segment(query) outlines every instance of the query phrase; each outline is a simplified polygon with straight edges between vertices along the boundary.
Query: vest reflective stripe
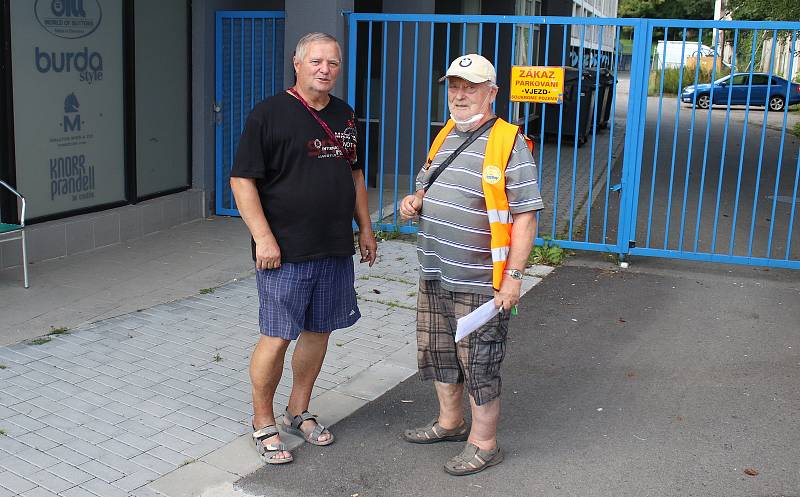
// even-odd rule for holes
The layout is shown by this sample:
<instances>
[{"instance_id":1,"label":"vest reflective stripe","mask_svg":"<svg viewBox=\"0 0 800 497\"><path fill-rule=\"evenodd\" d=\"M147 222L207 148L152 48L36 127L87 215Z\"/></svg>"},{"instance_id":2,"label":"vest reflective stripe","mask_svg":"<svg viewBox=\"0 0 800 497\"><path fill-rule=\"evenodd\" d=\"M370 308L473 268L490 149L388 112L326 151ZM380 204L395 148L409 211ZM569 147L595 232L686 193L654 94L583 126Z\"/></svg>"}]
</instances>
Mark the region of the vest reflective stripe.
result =
<instances>
[{"instance_id":1,"label":"vest reflective stripe","mask_svg":"<svg viewBox=\"0 0 800 497\"><path fill-rule=\"evenodd\" d=\"M505 190L505 170L514 147L517 135L521 133L520 128L499 118L492 127L488 137L483 165L482 184L490 224L493 271L492 285L495 290L499 290L506 264L506 260L510 249L513 220L510 214L508 200ZM435 138L428 155L427 163L429 167L454 125L453 120L449 120ZM530 150L533 142L523 135Z\"/></svg>"},{"instance_id":2,"label":"vest reflective stripe","mask_svg":"<svg viewBox=\"0 0 800 497\"><path fill-rule=\"evenodd\" d=\"M505 262L510 249L510 247L499 247L501 248L492 249L492 255L493 261L499 261Z\"/></svg>"},{"instance_id":3,"label":"vest reflective stripe","mask_svg":"<svg viewBox=\"0 0 800 497\"><path fill-rule=\"evenodd\" d=\"M493 209L487 211L488 216L490 223L497 222L506 224L513 222L510 212L507 210L499 210Z\"/></svg>"}]
</instances>

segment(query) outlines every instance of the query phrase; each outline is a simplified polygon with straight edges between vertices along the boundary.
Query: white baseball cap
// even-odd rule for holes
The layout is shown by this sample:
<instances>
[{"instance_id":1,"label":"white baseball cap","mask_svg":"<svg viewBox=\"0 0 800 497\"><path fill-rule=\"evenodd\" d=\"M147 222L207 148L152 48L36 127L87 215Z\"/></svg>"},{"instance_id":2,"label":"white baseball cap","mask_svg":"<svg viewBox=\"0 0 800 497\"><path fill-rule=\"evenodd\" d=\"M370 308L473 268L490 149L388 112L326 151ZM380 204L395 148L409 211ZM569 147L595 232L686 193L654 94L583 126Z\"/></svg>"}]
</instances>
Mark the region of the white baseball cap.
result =
<instances>
[{"instance_id":1,"label":"white baseball cap","mask_svg":"<svg viewBox=\"0 0 800 497\"><path fill-rule=\"evenodd\" d=\"M482 56L477 54L468 54L459 57L454 60L449 67L444 77L440 78L440 82L449 77L458 77L474 83L480 83L488 81L496 85L496 72L494 67L491 62Z\"/></svg>"}]
</instances>

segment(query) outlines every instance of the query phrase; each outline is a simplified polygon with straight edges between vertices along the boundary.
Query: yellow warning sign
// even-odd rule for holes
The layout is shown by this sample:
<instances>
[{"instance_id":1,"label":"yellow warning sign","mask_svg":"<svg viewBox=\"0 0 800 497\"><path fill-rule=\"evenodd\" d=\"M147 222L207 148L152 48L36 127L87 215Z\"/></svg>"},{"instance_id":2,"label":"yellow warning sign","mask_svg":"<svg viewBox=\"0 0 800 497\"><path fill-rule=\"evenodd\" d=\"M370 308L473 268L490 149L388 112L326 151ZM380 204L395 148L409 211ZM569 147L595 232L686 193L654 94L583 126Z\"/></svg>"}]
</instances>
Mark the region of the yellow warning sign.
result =
<instances>
[{"instance_id":1,"label":"yellow warning sign","mask_svg":"<svg viewBox=\"0 0 800 497\"><path fill-rule=\"evenodd\" d=\"M512 101L519 102L553 103L558 104L562 103L564 88L564 67L534 66L512 66L511 85L510 97Z\"/></svg>"}]
</instances>

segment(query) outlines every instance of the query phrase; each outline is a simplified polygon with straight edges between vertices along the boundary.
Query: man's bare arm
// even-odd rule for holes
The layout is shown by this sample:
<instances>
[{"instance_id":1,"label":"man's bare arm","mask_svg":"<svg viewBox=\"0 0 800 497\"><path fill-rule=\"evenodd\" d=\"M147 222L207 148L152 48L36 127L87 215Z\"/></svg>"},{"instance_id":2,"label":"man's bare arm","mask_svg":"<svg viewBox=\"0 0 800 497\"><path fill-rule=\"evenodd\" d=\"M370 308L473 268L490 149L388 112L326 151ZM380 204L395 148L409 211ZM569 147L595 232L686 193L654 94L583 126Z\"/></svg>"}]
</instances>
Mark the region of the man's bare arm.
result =
<instances>
[{"instance_id":1,"label":"man's bare arm","mask_svg":"<svg viewBox=\"0 0 800 497\"><path fill-rule=\"evenodd\" d=\"M369 214L368 200L363 169L352 170L352 173L356 195L356 205L354 215L356 222L359 227L359 249L361 258L361 262L368 262L371 267L374 263L377 256L377 243L375 239Z\"/></svg>"},{"instance_id":2,"label":"man's bare arm","mask_svg":"<svg viewBox=\"0 0 800 497\"><path fill-rule=\"evenodd\" d=\"M535 211L514 214L511 237L511 244L506 265L506 269L516 269L524 272L533 243L536 229L536 215ZM495 292L495 305L508 311L519 302L522 281L513 279L509 275L504 275L501 283L500 290Z\"/></svg>"},{"instance_id":3,"label":"man's bare arm","mask_svg":"<svg viewBox=\"0 0 800 497\"><path fill-rule=\"evenodd\" d=\"M255 179L250 178L232 177L230 183L239 213L247 226L256 244L256 268L262 270L280 267L280 249L266 219L257 190Z\"/></svg>"}]
</instances>

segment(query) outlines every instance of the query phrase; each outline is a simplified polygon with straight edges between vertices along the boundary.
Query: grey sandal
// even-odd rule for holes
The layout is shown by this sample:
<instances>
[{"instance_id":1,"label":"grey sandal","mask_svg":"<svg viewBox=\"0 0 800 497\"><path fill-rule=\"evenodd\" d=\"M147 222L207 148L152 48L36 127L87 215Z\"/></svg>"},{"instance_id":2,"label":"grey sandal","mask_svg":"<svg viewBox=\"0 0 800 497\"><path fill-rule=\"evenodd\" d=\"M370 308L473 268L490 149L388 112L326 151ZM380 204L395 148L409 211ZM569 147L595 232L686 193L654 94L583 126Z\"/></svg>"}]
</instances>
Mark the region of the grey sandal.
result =
<instances>
[{"instance_id":1,"label":"grey sandal","mask_svg":"<svg viewBox=\"0 0 800 497\"><path fill-rule=\"evenodd\" d=\"M289 457L277 457L280 452L288 452L288 448L284 443L272 444L264 444L263 441L274 436L280 434L275 425L269 425L257 430L253 424L253 431L252 436L255 442L256 449L264 461L269 464L285 464L293 461L293 457L290 453Z\"/></svg>"},{"instance_id":2,"label":"grey sandal","mask_svg":"<svg viewBox=\"0 0 800 497\"><path fill-rule=\"evenodd\" d=\"M503 461L504 457L502 450L497 446L494 450L488 451L482 450L472 443L468 443L464 450L458 455L450 459L444 466L444 470L448 473L455 476L462 476L476 473L495 465Z\"/></svg>"},{"instance_id":3,"label":"grey sandal","mask_svg":"<svg viewBox=\"0 0 800 497\"><path fill-rule=\"evenodd\" d=\"M284 415L283 426L284 430L301 437L306 441L314 445L321 446L326 446L331 444L335 441L333 436L326 427L319 423L314 415L310 414L307 410L296 416L292 416L287 408ZM316 425L312 432L306 433L300 428L301 424L308 420L313 420ZM324 441L319 440L320 436L327 433L330 437ZM290 423L286 423L286 419L291 419Z\"/></svg>"},{"instance_id":4,"label":"grey sandal","mask_svg":"<svg viewBox=\"0 0 800 497\"><path fill-rule=\"evenodd\" d=\"M403 434L403 439L412 443L427 444L448 441L463 441L467 440L469 433L469 428L464 419L458 427L450 430L445 429L438 424L438 419L434 419L429 425L423 427L407 430Z\"/></svg>"}]
</instances>

